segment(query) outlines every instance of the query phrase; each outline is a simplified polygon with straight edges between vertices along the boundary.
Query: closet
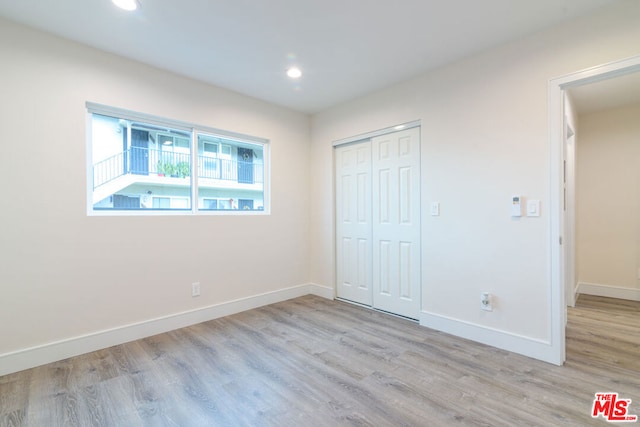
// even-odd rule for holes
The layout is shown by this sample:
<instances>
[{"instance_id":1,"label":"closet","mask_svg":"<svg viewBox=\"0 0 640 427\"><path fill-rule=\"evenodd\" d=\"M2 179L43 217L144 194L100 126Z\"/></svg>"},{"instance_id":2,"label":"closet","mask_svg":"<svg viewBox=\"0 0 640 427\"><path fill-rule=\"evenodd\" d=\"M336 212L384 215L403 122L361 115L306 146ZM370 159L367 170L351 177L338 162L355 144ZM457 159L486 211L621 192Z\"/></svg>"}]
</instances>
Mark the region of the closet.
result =
<instances>
[{"instance_id":1,"label":"closet","mask_svg":"<svg viewBox=\"0 0 640 427\"><path fill-rule=\"evenodd\" d=\"M335 147L336 223L336 293L338 298L354 302L413 319L418 319L420 310L421 271L420 264L420 127L380 135Z\"/></svg>"}]
</instances>

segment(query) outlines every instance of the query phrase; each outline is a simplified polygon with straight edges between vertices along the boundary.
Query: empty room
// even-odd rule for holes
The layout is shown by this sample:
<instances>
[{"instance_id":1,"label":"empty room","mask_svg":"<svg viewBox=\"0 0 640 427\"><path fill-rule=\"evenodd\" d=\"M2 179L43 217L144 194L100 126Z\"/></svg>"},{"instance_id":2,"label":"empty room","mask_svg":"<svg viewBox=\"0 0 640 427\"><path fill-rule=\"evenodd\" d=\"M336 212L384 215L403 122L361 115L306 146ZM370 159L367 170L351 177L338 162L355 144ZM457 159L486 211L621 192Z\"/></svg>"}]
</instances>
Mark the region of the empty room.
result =
<instances>
[{"instance_id":1,"label":"empty room","mask_svg":"<svg viewBox=\"0 0 640 427\"><path fill-rule=\"evenodd\" d=\"M0 426L300 426L600 425L637 422L640 408L640 7L638 0L329 1L61 0L54 2L0 0L0 121L2 125L0 255Z\"/></svg>"}]
</instances>

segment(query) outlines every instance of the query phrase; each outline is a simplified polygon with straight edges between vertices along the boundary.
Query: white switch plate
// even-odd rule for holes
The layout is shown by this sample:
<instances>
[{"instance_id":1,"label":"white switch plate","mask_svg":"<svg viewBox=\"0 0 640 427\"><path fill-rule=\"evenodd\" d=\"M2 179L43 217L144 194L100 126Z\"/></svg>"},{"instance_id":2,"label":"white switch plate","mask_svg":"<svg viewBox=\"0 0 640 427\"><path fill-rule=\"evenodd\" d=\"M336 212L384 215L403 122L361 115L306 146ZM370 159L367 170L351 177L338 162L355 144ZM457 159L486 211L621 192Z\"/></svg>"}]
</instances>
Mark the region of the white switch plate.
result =
<instances>
[{"instance_id":1,"label":"white switch plate","mask_svg":"<svg viewBox=\"0 0 640 427\"><path fill-rule=\"evenodd\" d=\"M200 296L200 282L196 282L192 283L192 297L195 297Z\"/></svg>"},{"instance_id":2,"label":"white switch plate","mask_svg":"<svg viewBox=\"0 0 640 427\"><path fill-rule=\"evenodd\" d=\"M430 208L431 217L432 216L439 216L440 212L440 203L438 202L432 202Z\"/></svg>"},{"instance_id":3,"label":"white switch plate","mask_svg":"<svg viewBox=\"0 0 640 427\"><path fill-rule=\"evenodd\" d=\"M527 203L527 216L530 217L539 217L540 215L540 200L528 200Z\"/></svg>"}]
</instances>

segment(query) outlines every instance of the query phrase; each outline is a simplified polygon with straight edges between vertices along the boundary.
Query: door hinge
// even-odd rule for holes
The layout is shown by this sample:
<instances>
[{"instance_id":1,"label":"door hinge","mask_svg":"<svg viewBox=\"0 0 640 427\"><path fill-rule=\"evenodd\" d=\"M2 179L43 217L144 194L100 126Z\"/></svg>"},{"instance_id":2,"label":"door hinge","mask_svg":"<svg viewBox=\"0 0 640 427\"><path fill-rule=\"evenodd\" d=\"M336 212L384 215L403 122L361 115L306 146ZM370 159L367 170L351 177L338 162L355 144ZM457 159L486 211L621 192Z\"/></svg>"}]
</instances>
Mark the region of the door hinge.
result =
<instances>
[{"instance_id":1,"label":"door hinge","mask_svg":"<svg viewBox=\"0 0 640 427\"><path fill-rule=\"evenodd\" d=\"M561 235L559 238L559 244L562 245L563 244L563 240Z\"/></svg>"}]
</instances>

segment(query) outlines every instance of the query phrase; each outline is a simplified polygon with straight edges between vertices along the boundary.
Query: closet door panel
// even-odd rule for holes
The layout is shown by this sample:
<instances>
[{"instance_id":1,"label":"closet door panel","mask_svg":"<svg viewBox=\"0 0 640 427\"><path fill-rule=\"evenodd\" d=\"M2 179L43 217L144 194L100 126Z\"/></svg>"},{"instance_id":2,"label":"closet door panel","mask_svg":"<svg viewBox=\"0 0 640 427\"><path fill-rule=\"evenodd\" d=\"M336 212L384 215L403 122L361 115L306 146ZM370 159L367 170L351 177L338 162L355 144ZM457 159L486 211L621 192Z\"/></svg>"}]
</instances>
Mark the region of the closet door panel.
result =
<instances>
[{"instance_id":1,"label":"closet door panel","mask_svg":"<svg viewBox=\"0 0 640 427\"><path fill-rule=\"evenodd\" d=\"M336 278L336 294L340 298L367 305L372 305L372 289L371 218L372 214L371 193L371 160L370 141L340 146L335 149L336 182L336 261L337 265Z\"/></svg>"},{"instance_id":2,"label":"closet door panel","mask_svg":"<svg viewBox=\"0 0 640 427\"><path fill-rule=\"evenodd\" d=\"M421 277L420 268L420 155L419 128L413 128L405 131L379 136L372 139L373 212L372 225L374 275L373 276L373 307L414 319L419 318Z\"/></svg>"}]
</instances>

